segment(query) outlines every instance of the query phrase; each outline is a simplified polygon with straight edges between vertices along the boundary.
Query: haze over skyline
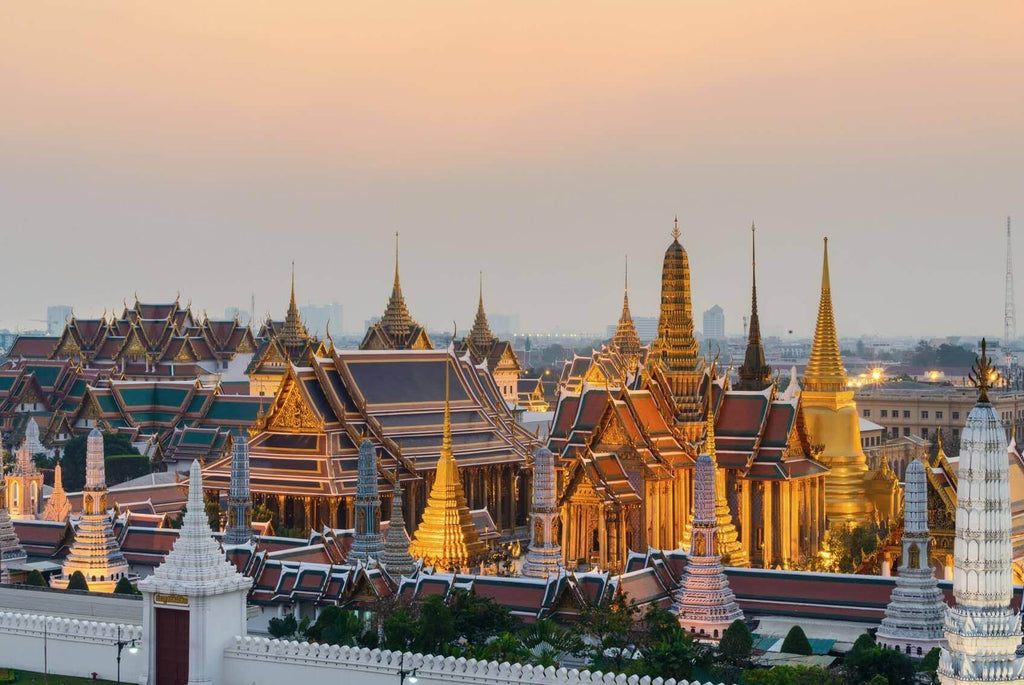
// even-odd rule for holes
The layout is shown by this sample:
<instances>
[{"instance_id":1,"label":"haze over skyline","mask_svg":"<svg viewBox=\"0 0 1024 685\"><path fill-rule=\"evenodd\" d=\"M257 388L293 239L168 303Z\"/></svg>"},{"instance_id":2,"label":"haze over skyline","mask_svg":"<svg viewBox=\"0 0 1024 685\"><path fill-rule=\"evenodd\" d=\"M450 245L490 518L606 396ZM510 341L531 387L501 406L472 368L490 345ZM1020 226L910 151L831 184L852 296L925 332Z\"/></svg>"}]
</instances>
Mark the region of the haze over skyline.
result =
<instances>
[{"instance_id":1,"label":"haze over skyline","mask_svg":"<svg viewBox=\"0 0 1024 685\"><path fill-rule=\"evenodd\" d=\"M256 314L284 314L291 260L296 260L298 302L342 302L348 331L383 311L392 281L393 233L401 232L402 285L412 315L432 329L470 324L476 305L478 271L484 270L487 311L519 314L523 330L601 331L620 314L623 256L628 253L633 315L656 315L661 261L676 213L690 260L695 320L714 303L724 307L730 333L750 307L749 225L758 224L758 296L763 329L810 335L817 311L822 236L829 235L833 293L840 334L925 335L1002 332L1005 216L1019 217L1015 261L1024 270L1024 178L1023 4L997 1L979 7L950 2L855 3L750 2L532 3L500 8L471 2L362 4L329 2L93 3L87 5L35 0L5 5L0 23L0 212L4 219L0 253L7 291L0 326L33 326L48 304L71 304L80 316L96 316L132 297L161 302L177 294L214 316L256 297Z\"/></svg>"}]
</instances>

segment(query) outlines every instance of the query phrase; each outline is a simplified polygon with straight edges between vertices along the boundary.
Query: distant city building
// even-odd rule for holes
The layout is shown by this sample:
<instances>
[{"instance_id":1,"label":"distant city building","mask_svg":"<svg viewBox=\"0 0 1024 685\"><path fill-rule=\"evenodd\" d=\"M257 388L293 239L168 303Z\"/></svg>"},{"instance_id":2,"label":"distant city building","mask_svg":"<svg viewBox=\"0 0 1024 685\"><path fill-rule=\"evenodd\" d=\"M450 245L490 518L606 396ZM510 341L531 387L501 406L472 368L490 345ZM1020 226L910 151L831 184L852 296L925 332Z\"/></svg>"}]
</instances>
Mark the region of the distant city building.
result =
<instances>
[{"instance_id":1,"label":"distant city building","mask_svg":"<svg viewBox=\"0 0 1024 685\"><path fill-rule=\"evenodd\" d=\"M856 401L862 417L883 426L887 437L916 436L930 441L935 438L939 429L947 431L946 437L959 441L961 428L976 400L977 394L973 388L968 388L910 382L884 384L878 387L865 387L857 391ZM1024 427L1024 391L1004 392L993 391L988 394L1009 440L1014 431Z\"/></svg>"},{"instance_id":2,"label":"distant city building","mask_svg":"<svg viewBox=\"0 0 1024 685\"><path fill-rule=\"evenodd\" d=\"M329 323L332 333L339 333L343 331L343 306L335 301L334 303L323 305L308 304L299 308L302 319L309 333L317 337L325 337Z\"/></svg>"},{"instance_id":3,"label":"distant city building","mask_svg":"<svg viewBox=\"0 0 1024 685\"><path fill-rule=\"evenodd\" d=\"M718 305L714 305L703 313L703 338L706 340L721 340L725 339L725 319L724 310Z\"/></svg>"},{"instance_id":4,"label":"distant city building","mask_svg":"<svg viewBox=\"0 0 1024 685\"><path fill-rule=\"evenodd\" d=\"M53 336L60 335L63 330L66 323L72 316L72 307L68 305L54 305L47 307L46 315L47 327L47 334Z\"/></svg>"},{"instance_id":5,"label":"distant city building","mask_svg":"<svg viewBox=\"0 0 1024 685\"><path fill-rule=\"evenodd\" d=\"M520 329L519 314L488 314L491 329L495 335L505 337L510 337L519 333Z\"/></svg>"},{"instance_id":6,"label":"distant city building","mask_svg":"<svg viewBox=\"0 0 1024 685\"><path fill-rule=\"evenodd\" d=\"M658 316L633 316L634 326L642 343L647 344L654 340L657 336Z\"/></svg>"}]
</instances>

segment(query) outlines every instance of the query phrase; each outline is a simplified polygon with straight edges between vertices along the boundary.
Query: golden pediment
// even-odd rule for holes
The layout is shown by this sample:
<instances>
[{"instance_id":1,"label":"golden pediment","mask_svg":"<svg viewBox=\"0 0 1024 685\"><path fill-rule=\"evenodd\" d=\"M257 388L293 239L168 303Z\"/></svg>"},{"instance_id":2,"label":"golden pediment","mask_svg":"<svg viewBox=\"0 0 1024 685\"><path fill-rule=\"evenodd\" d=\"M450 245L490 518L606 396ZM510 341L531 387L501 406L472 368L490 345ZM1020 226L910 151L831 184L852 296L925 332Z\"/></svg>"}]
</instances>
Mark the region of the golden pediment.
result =
<instances>
[{"instance_id":1,"label":"golden pediment","mask_svg":"<svg viewBox=\"0 0 1024 685\"><path fill-rule=\"evenodd\" d=\"M322 429L322 424L317 415L305 401L295 382L289 382L282 390L282 395L269 419L268 426L269 430L278 430L292 432L304 432Z\"/></svg>"},{"instance_id":2,"label":"golden pediment","mask_svg":"<svg viewBox=\"0 0 1024 685\"><path fill-rule=\"evenodd\" d=\"M236 352L241 353L251 353L255 351L255 348L250 340L248 335L245 335L240 341L236 348Z\"/></svg>"},{"instance_id":3,"label":"golden pediment","mask_svg":"<svg viewBox=\"0 0 1024 685\"><path fill-rule=\"evenodd\" d=\"M181 347L175 356L173 361L178 362L188 362L195 361L196 357L192 353L188 344L189 343L183 343Z\"/></svg>"},{"instance_id":4,"label":"golden pediment","mask_svg":"<svg viewBox=\"0 0 1024 685\"><path fill-rule=\"evenodd\" d=\"M127 344L123 349L121 354L130 357L141 357L145 356L147 352L146 348L139 339L138 335L133 332Z\"/></svg>"},{"instance_id":5,"label":"golden pediment","mask_svg":"<svg viewBox=\"0 0 1024 685\"><path fill-rule=\"evenodd\" d=\"M56 352L56 356L76 357L81 356L81 349L78 343L72 336L68 335L62 341Z\"/></svg>"}]
</instances>

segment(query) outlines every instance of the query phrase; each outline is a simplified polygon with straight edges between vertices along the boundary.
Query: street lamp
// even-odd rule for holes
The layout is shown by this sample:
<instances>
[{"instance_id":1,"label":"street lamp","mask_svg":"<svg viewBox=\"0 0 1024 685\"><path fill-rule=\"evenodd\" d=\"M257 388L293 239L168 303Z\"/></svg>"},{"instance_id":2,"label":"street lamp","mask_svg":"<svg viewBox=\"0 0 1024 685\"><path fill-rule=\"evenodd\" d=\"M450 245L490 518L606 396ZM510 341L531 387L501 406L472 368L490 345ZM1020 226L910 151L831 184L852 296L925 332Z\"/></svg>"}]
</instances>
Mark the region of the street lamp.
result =
<instances>
[{"instance_id":1,"label":"street lamp","mask_svg":"<svg viewBox=\"0 0 1024 685\"><path fill-rule=\"evenodd\" d=\"M401 656L400 667L398 672L399 678L399 685L405 685L405 683L414 684L418 682L418 678L416 677L417 669L413 668L407 672L404 668L404 651Z\"/></svg>"},{"instance_id":2,"label":"street lamp","mask_svg":"<svg viewBox=\"0 0 1024 685\"><path fill-rule=\"evenodd\" d=\"M125 640L121 640L121 628L119 624L117 627L117 639L116 643L117 651L116 659L117 665L117 677L116 682L121 684L120 673L120 668L122 653L126 646L130 654L135 654L138 652L137 639Z\"/></svg>"}]
</instances>

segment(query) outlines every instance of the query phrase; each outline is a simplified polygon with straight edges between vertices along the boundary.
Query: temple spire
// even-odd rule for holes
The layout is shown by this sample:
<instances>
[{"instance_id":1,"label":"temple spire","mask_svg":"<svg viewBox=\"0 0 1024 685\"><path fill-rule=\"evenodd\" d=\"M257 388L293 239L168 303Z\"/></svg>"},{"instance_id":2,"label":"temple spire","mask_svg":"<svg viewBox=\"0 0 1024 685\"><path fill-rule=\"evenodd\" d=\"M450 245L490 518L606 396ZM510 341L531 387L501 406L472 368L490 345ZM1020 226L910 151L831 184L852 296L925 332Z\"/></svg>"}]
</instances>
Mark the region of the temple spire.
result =
<instances>
[{"instance_id":1,"label":"temple spire","mask_svg":"<svg viewBox=\"0 0 1024 685\"><path fill-rule=\"evenodd\" d=\"M484 556L486 549L470 516L457 463L454 458L451 432L449 372L452 361L450 356L445 356L445 396L441 447L434 480L422 518L409 549L410 554L441 570L460 570L475 566Z\"/></svg>"},{"instance_id":2,"label":"temple spire","mask_svg":"<svg viewBox=\"0 0 1024 685\"><path fill-rule=\"evenodd\" d=\"M6 583L10 582L10 571L12 566L26 564L27 556L19 541L10 516L7 509L7 502L6 481L1 467L0 470L0 582ZM0 437L0 456L3 452L2 437Z\"/></svg>"},{"instance_id":3,"label":"temple spire","mask_svg":"<svg viewBox=\"0 0 1024 685\"><path fill-rule=\"evenodd\" d=\"M563 565L561 547L559 543L557 522L559 517L555 471L555 459L553 453L542 445L535 453L532 501L530 516L531 526L531 539L522 572L524 576L543 577L558 573Z\"/></svg>"},{"instance_id":4,"label":"temple spire","mask_svg":"<svg viewBox=\"0 0 1024 685\"><path fill-rule=\"evenodd\" d=\"M495 337L490 329L483 303L483 276L481 271L479 277L479 294L478 307L475 318L474 323L469 335L469 341L478 354L484 356L489 352L495 341Z\"/></svg>"},{"instance_id":5,"label":"temple spire","mask_svg":"<svg viewBox=\"0 0 1024 685\"><path fill-rule=\"evenodd\" d=\"M384 547L380 560L390 575L396 579L401 576L411 574L416 562L409 552L411 542L407 532L404 518L402 492L398 468L394 473L394 491L390 521L384 540Z\"/></svg>"},{"instance_id":6,"label":"temple spire","mask_svg":"<svg viewBox=\"0 0 1024 685\"><path fill-rule=\"evenodd\" d=\"M378 481L377 451L369 437L364 437L360 444L357 463L357 473L356 494L354 503L355 521L354 539L351 553L352 557L366 561L376 558L383 550L383 540L380 534L380 501Z\"/></svg>"},{"instance_id":7,"label":"temple spire","mask_svg":"<svg viewBox=\"0 0 1024 685\"><path fill-rule=\"evenodd\" d=\"M640 356L642 345L635 326L630 310L628 296L628 255L625 264L624 291L623 304L616 332L612 339L612 343L626 359L631 371L638 360Z\"/></svg>"},{"instance_id":8,"label":"temple spire","mask_svg":"<svg viewBox=\"0 0 1024 685\"><path fill-rule=\"evenodd\" d=\"M752 279L751 312L747 346L743 363L738 371L740 380L737 386L737 390L758 391L764 390L771 384L771 367L766 364L766 357L761 338L757 301L756 278L756 228L752 222L751 228L752 250L751 257Z\"/></svg>"},{"instance_id":9,"label":"temple spire","mask_svg":"<svg viewBox=\"0 0 1024 685\"><path fill-rule=\"evenodd\" d=\"M295 287L295 267L293 261L291 267L291 283L289 304L281 335L282 341L293 360L297 359L309 341L309 335L302 322L300 313L296 302Z\"/></svg>"},{"instance_id":10,"label":"temple spire","mask_svg":"<svg viewBox=\"0 0 1024 685\"><path fill-rule=\"evenodd\" d=\"M841 358L834 316L830 285L828 253L828 239L824 238L824 247L819 309L813 344L803 383L804 391L824 392L845 390L846 378Z\"/></svg>"},{"instance_id":11,"label":"temple spire","mask_svg":"<svg viewBox=\"0 0 1024 685\"><path fill-rule=\"evenodd\" d=\"M62 522L67 520L70 514L71 507L63 486L62 469L61 462L57 461L54 470L54 487L41 516L42 520L58 522Z\"/></svg>"},{"instance_id":12,"label":"temple spire","mask_svg":"<svg viewBox=\"0 0 1024 685\"><path fill-rule=\"evenodd\" d=\"M233 445L228 498L227 502L228 520L224 540L225 545L245 545L252 542L252 505L250 491L250 471L248 441L247 436L243 433L235 436Z\"/></svg>"}]
</instances>

